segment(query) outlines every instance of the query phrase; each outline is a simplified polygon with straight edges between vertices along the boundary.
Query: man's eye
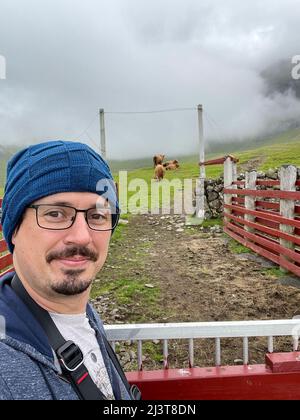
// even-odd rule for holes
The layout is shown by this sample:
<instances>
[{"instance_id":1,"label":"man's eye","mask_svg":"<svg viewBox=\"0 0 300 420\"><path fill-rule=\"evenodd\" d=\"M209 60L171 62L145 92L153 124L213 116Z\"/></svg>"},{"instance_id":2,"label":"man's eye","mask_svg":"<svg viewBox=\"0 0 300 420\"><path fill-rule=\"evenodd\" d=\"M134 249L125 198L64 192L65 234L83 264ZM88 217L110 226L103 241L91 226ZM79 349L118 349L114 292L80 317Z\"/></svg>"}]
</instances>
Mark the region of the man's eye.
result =
<instances>
[{"instance_id":1,"label":"man's eye","mask_svg":"<svg viewBox=\"0 0 300 420\"><path fill-rule=\"evenodd\" d=\"M95 213L94 213L90 215L89 218L95 220L105 220L106 218L103 214Z\"/></svg>"},{"instance_id":2,"label":"man's eye","mask_svg":"<svg viewBox=\"0 0 300 420\"><path fill-rule=\"evenodd\" d=\"M52 211L45 214L46 217L57 218L65 217L65 215L60 211Z\"/></svg>"}]
</instances>

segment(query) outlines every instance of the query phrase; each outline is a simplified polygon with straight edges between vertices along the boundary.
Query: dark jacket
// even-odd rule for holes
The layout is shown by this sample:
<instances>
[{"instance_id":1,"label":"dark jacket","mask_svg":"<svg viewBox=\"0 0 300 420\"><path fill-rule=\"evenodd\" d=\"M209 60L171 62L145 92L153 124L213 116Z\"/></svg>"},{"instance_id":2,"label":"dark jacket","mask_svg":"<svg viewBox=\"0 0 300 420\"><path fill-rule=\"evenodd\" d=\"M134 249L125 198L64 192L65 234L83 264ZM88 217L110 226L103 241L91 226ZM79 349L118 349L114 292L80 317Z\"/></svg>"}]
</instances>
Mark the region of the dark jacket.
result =
<instances>
[{"instance_id":1,"label":"dark jacket","mask_svg":"<svg viewBox=\"0 0 300 420\"><path fill-rule=\"evenodd\" d=\"M47 337L39 324L25 305L10 287L11 282L14 272L0 278L0 319L0 327L5 320L5 337L1 337L3 331L0 332L0 400L78 400L77 395L70 384L61 378L57 368L54 363L54 356ZM111 382L114 394L116 399L131 399L123 382L111 361L106 350L102 337L105 333L100 318L92 307L88 304L87 313L91 326L96 330L96 335Z\"/></svg>"}]
</instances>

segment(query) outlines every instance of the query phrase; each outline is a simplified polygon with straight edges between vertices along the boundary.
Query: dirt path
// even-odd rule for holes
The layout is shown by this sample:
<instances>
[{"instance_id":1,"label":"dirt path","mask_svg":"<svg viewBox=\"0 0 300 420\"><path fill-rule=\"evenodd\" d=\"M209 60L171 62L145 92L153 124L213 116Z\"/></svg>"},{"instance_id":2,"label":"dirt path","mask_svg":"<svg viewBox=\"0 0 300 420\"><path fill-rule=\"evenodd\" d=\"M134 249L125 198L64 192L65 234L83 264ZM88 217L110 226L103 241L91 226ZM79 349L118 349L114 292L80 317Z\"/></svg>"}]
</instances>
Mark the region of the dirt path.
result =
<instances>
[{"instance_id":1,"label":"dirt path","mask_svg":"<svg viewBox=\"0 0 300 420\"><path fill-rule=\"evenodd\" d=\"M275 276L271 270L263 267L269 264L250 254L236 254L230 251L228 238L223 233L204 231L198 227L186 229L184 219L179 216L157 216L143 215L131 217L128 225L123 230L122 237L113 244L107 263L100 275L96 287L100 288L96 293L100 293L96 303L103 320L108 323L123 322L170 322L275 319L291 318L300 313L300 279L293 277L287 280L295 285L283 285L286 279ZM241 356L241 345L235 340L224 340L222 363L238 363ZM201 365L213 364L213 357L211 349L213 343L205 340L196 354ZM186 344L173 344L174 353L171 357L171 362L176 367L186 362ZM250 347L251 362L262 362L266 346L265 341L259 340ZM290 342L281 338L278 342L280 348L290 348ZM108 287L104 292L101 288L104 284ZM153 367L159 367L159 361ZM123 294L118 291L120 286ZM130 284L134 286L131 291Z\"/></svg>"}]
</instances>

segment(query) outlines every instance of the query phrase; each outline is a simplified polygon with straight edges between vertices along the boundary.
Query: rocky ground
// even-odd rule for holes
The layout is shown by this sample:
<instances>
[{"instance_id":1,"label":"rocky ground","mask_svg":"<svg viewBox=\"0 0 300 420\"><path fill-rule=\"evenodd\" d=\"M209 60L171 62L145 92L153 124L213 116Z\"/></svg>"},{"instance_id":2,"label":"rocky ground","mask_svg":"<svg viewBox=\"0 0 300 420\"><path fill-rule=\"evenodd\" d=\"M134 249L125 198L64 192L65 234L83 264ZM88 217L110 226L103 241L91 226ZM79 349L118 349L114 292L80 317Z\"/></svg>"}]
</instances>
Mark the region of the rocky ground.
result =
<instances>
[{"instance_id":1,"label":"rocky ground","mask_svg":"<svg viewBox=\"0 0 300 420\"><path fill-rule=\"evenodd\" d=\"M105 323L165 322L214 321L237 320L286 319L300 314L300 278L281 274L271 263L251 253L235 253L238 249L232 246L232 241L222 233L221 227L217 226L206 228L185 226L185 218L177 215L156 216L148 215L131 216L127 225L122 226L112 242L110 254L105 266L97 278L93 292L94 303ZM147 369L156 369L162 367L162 343L157 341L144 344L144 364ZM214 365L213 340L196 340L195 345L195 360L197 366ZM222 364L241 363L242 351L241 340L222 340ZM171 341L169 345L170 355L170 366L179 367L187 366L187 343ZM117 347L123 365L127 371L136 367L136 346L132 343L119 343ZM250 340L250 363L263 362L266 349L266 339ZM291 342L283 337L275 342L275 348L279 350L291 350Z\"/></svg>"}]
</instances>

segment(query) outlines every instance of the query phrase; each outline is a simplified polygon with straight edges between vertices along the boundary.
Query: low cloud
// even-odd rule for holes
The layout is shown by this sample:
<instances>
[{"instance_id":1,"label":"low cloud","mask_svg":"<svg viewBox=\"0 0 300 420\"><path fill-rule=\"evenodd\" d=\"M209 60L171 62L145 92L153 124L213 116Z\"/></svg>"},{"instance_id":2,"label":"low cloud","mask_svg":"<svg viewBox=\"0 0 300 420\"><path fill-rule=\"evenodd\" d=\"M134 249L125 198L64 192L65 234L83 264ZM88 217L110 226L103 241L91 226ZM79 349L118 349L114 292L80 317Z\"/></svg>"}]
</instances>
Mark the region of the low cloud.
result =
<instances>
[{"instance_id":1,"label":"low cloud","mask_svg":"<svg viewBox=\"0 0 300 420\"><path fill-rule=\"evenodd\" d=\"M27 143L56 138L83 140L99 150L100 144L98 109L103 107L107 112L105 118L108 156L118 159L151 155L160 152L170 155L196 152L198 148L197 115L196 107L200 102L204 107L204 126L206 141L244 140L250 137L259 137L297 125L300 120L299 99L299 81L291 78L291 57L299 53L299 25L300 11L296 0L280 0L275 3L270 0L239 2L235 0L220 1L171 0L144 2L133 0L117 0L110 2L95 0L56 0L44 4L37 0L28 0L22 3L16 0L3 0L1 5L0 26L0 54L6 58L7 68L6 80L0 80L0 144ZM140 111L195 107L193 111L153 114L114 114L107 111Z\"/></svg>"}]
</instances>

